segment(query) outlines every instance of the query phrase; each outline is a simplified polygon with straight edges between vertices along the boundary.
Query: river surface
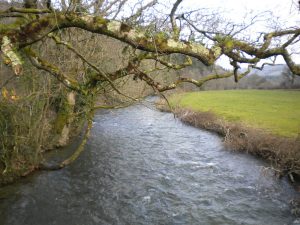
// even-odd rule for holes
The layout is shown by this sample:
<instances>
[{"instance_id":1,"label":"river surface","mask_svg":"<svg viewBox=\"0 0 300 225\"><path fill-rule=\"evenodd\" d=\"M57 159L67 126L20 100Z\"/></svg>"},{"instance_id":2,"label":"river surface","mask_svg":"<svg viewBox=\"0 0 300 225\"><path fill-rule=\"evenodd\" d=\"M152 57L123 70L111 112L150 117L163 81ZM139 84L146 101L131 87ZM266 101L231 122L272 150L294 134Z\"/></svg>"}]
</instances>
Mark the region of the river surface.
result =
<instances>
[{"instance_id":1,"label":"river surface","mask_svg":"<svg viewBox=\"0 0 300 225\"><path fill-rule=\"evenodd\" d=\"M48 172L38 172L13 184L0 189L0 225L49 225L126 224L130 225L139 224L194 224L254 224L269 225L299 224L299 220L290 213L289 201L298 195L285 180L277 180L269 176L263 168L267 166L263 162L248 155L231 152L223 146L221 138L211 133L188 126L175 119L172 114L164 113L155 110L151 104L147 102L148 106L137 105L124 109L99 111L95 117L91 137L84 152L77 161L68 167L58 171Z\"/></svg>"}]
</instances>

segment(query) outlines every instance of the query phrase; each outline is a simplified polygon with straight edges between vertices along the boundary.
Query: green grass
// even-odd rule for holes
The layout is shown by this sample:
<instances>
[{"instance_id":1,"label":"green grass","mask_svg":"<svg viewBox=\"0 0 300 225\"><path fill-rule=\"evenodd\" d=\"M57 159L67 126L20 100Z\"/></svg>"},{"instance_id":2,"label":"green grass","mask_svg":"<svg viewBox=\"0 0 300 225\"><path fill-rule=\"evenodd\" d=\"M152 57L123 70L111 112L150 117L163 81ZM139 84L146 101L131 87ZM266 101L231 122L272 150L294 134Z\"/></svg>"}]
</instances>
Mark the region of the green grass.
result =
<instances>
[{"instance_id":1,"label":"green grass","mask_svg":"<svg viewBox=\"0 0 300 225\"><path fill-rule=\"evenodd\" d=\"M234 122L239 122L255 128L262 128L274 134L286 137L297 137L300 132L300 91L278 90L227 90L225 91L207 91L187 93L172 96L170 99L171 105L176 105L196 111L210 111L221 117L227 121Z\"/></svg>"}]
</instances>

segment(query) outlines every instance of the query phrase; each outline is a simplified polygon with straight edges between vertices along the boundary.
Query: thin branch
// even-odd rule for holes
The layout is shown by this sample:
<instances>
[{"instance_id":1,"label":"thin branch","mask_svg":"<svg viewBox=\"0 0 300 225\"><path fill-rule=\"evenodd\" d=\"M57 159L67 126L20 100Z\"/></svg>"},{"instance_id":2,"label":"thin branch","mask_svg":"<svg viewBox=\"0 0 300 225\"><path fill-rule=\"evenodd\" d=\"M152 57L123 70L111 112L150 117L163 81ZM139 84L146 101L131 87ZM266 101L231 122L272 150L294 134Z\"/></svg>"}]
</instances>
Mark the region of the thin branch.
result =
<instances>
[{"instance_id":1,"label":"thin branch","mask_svg":"<svg viewBox=\"0 0 300 225\"><path fill-rule=\"evenodd\" d=\"M144 59L150 59L154 60L167 67L171 69L178 70L182 69L189 66L193 63L191 58L190 57L186 57L186 61L180 64L176 64L169 62L166 61L161 59L156 55L158 54L148 53L141 56Z\"/></svg>"},{"instance_id":2,"label":"thin branch","mask_svg":"<svg viewBox=\"0 0 300 225\"><path fill-rule=\"evenodd\" d=\"M175 12L176 12L178 7L183 0L176 0L176 1L173 6L170 14L170 19L172 27L174 34L174 39L177 40L179 39L180 30L177 25L176 23Z\"/></svg>"},{"instance_id":3,"label":"thin branch","mask_svg":"<svg viewBox=\"0 0 300 225\"><path fill-rule=\"evenodd\" d=\"M156 5L158 2L158 0L153 0L151 1L147 4L146 5L141 7L132 15L126 19L127 24L128 23L133 23L131 22L137 20L137 18L139 18L145 10Z\"/></svg>"}]
</instances>

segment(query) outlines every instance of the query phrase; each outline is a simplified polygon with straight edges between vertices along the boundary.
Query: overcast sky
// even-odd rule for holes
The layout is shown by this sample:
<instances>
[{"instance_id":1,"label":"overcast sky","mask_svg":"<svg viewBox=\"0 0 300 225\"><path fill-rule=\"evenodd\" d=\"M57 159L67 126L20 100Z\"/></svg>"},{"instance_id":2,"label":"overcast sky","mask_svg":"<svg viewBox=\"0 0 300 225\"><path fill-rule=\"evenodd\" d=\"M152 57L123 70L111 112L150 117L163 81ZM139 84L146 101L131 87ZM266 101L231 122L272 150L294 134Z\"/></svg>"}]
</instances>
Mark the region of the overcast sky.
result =
<instances>
[{"instance_id":1,"label":"overcast sky","mask_svg":"<svg viewBox=\"0 0 300 225\"><path fill-rule=\"evenodd\" d=\"M257 14L261 12L268 11L272 12L274 19L278 17L278 20L283 27L291 27L300 25L300 13L297 7L297 0L184 0L181 7L193 9L200 8L209 8L213 9L220 10L225 17L237 22L242 20L246 13L252 12L253 15ZM225 57L218 60L218 64L221 64L223 67L230 68L228 61ZM258 24L255 26L255 30L260 31L264 31L267 29L263 27L263 24ZM300 56L293 56L294 60L298 63L300 63ZM284 63L283 59L278 58L276 63Z\"/></svg>"},{"instance_id":2,"label":"overcast sky","mask_svg":"<svg viewBox=\"0 0 300 225\"><path fill-rule=\"evenodd\" d=\"M218 9L222 11L230 18L237 20L241 19L248 12L253 11L253 13L257 13L267 11L271 11L275 17L280 17L281 22L285 22L293 26L300 20L299 13L297 9L297 0L183 0L182 5L184 7L193 9L200 8L211 8Z\"/></svg>"},{"instance_id":3,"label":"overcast sky","mask_svg":"<svg viewBox=\"0 0 300 225\"><path fill-rule=\"evenodd\" d=\"M282 16L286 18L290 16L292 11L294 15L299 14L295 10L297 0L240 0L184 0L182 4L184 6L190 7L195 9L196 7L203 8L219 8L223 9L234 10L232 16L242 16L246 11L253 10L258 12L261 11L269 11L267 10L273 11L275 15Z\"/></svg>"}]
</instances>

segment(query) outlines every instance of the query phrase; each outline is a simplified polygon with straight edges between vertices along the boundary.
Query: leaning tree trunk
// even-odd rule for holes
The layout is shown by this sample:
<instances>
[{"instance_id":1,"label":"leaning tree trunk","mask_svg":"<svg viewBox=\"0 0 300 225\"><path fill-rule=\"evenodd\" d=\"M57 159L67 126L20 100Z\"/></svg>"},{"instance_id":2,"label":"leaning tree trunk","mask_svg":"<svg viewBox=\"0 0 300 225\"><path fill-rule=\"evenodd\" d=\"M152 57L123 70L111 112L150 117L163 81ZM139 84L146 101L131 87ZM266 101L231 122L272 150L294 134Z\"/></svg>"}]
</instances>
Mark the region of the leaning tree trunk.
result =
<instances>
[{"instance_id":1,"label":"leaning tree trunk","mask_svg":"<svg viewBox=\"0 0 300 225\"><path fill-rule=\"evenodd\" d=\"M74 114L73 116L74 111L74 107L76 102L75 99L75 92L71 91L72 92L67 93L67 96L63 103L63 105L60 109L58 115L56 119L55 126L56 131L59 136L58 142L57 142L56 146L58 147L62 147L67 145L69 141L71 125L74 119Z\"/></svg>"}]
</instances>

